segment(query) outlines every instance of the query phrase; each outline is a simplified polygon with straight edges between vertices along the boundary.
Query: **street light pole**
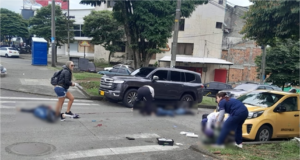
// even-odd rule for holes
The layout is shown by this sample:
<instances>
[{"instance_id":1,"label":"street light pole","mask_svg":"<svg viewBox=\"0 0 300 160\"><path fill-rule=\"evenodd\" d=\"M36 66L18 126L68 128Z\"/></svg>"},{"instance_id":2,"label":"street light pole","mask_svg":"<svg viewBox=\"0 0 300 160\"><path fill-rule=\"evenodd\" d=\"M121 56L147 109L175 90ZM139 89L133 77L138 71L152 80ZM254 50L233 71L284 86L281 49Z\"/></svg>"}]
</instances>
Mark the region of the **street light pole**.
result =
<instances>
[{"instance_id":1,"label":"street light pole","mask_svg":"<svg viewBox=\"0 0 300 160\"><path fill-rule=\"evenodd\" d=\"M68 58L70 61L70 36L69 25L70 21L69 20L70 20L69 7L70 3L69 2L71 0L68 0L68 22L67 28L68 32L68 48L67 46L68 50L67 48L68 54Z\"/></svg>"},{"instance_id":2,"label":"street light pole","mask_svg":"<svg viewBox=\"0 0 300 160\"><path fill-rule=\"evenodd\" d=\"M179 25L181 10L180 12L181 6L181 0L177 0L177 6L175 20L174 32L173 36L173 40L171 52L171 60L170 67L173 68L175 67L176 63L176 55L177 47L178 37Z\"/></svg>"},{"instance_id":3,"label":"street light pole","mask_svg":"<svg viewBox=\"0 0 300 160\"><path fill-rule=\"evenodd\" d=\"M261 47L263 51L262 53L261 68L261 75L260 82L262 85L264 81L265 71L265 59L266 55L265 50L266 52L266 46L264 45Z\"/></svg>"},{"instance_id":4,"label":"street light pole","mask_svg":"<svg viewBox=\"0 0 300 160\"><path fill-rule=\"evenodd\" d=\"M52 9L51 14L51 40L52 56L52 67L56 67L56 61L55 46L55 0L52 0L51 9Z\"/></svg>"}]
</instances>

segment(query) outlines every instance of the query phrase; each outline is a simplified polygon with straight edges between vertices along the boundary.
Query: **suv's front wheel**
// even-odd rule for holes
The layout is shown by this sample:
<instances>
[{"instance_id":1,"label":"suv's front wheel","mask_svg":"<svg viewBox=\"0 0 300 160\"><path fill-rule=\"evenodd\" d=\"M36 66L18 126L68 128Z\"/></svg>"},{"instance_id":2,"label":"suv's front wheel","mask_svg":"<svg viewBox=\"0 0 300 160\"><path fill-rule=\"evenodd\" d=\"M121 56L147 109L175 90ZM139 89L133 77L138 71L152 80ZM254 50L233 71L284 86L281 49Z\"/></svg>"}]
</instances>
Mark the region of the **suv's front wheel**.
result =
<instances>
[{"instance_id":1,"label":"suv's front wheel","mask_svg":"<svg viewBox=\"0 0 300 160\"><path fill-rule=\"evenodd\" d=\"M123 100L124 105L127 107L132 108L134 104L135 99L137 95L137 89L129 89L125 94Z\"/></svg>"},{"instance_id":2,"label":"suv's front wheel","mask_svg":"<svg viewBox=\"0 0 300 160\"><path fill-rule=\"evenodd\" d=\"M188 94L184 94L181 99L181 101L194 101L194 99L192 95Z\"/></svg>"}]
</instances>

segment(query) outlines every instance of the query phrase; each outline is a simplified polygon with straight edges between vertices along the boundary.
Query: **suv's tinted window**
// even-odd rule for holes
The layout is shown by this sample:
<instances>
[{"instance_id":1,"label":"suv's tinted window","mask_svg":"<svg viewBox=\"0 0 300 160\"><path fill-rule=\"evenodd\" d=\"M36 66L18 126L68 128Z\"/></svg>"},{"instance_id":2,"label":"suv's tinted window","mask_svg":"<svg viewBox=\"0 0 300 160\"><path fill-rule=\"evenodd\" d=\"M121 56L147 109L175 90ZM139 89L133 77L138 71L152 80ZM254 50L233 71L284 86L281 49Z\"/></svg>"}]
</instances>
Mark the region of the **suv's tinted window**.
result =
<instances>
[{"instance_id":1,"label":"suv's tinted window","mask_svg":"<svg viewBox=\"0 0 300 160\"><path fill-rule=\"evenodd\" d=\"M194 74L189 73L185 73L186 81L187 82L192 82L196 80L196 78Z\"/></svg>"},{"instance_id":2,"label":"suv's tinted window","mask_svg":"<svg viewBox=\"0 0 300 160\"><path fill-rule=\"evenodd\" d=\"M181 79L181 72L173 71L171 71L171 81L179 82L183 82L182 78L183 79L182 77Z\"/></svg>"},{"instance_id":3,"label":"suv's tinted window","mask_svg":"<svg viewBox=\"0 0 300 160\"><path fill-rule=\"evenodd\" d=\"M153 76L158 76L159 78L159 80L165 80L166 81L167 80L168 72L169 71L165 71L162 70L155 72L152 76L153 79Z\"/></svg>"}]
</instances>

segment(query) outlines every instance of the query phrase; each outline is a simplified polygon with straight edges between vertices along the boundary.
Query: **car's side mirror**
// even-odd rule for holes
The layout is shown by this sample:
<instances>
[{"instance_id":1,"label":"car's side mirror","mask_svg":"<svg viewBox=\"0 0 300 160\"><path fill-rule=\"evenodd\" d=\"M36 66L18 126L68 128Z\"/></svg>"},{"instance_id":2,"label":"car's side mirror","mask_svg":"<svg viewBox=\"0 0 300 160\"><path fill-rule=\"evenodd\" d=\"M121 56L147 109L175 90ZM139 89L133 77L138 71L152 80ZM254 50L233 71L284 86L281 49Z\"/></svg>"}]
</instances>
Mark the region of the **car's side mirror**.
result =
<instances>
[{"instance_id":1,"label":"car's side mirror","mask_svg":"<svg viewBox=\"0 0 300 160\"><path fill-rule=\"evenodd\" d=\"M280 113L281 112L285 112L286 111L286 107L282 104L280 104L276 107L275 111Z\"/></svg>"},{"instance_id":2,"label":"car's side mirror","mask_svg":"<svg viewBox=\"0 0 300 160\"><path fill-rule=\"evenodd\" d=\"M158 76L153 76L152 82L153 80L153 82L160 79L159 78Z\"/></svg>"}]
</instances>

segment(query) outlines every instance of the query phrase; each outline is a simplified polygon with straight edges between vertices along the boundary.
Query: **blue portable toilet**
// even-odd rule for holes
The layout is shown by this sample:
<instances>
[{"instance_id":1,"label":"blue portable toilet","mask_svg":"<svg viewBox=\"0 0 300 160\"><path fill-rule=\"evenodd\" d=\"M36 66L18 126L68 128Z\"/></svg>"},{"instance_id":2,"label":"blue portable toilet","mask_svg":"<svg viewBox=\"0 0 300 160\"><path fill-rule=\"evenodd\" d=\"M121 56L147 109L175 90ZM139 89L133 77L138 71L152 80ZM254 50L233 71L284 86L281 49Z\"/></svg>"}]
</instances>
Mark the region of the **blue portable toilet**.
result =
<instances>
[{"instance_id":1,"label":"blue portable toilet","mask_svg":"<svg viewBox=\"0 0 300 160\"><path fill-rule=\"evenodd\" d=\"M48 64L47 57L48 59L47 53L48 55L48 46L47 42L44 38L40 38L34 37L32 39L32 65L46 65Z\"/></svg>"}]
</instances>

